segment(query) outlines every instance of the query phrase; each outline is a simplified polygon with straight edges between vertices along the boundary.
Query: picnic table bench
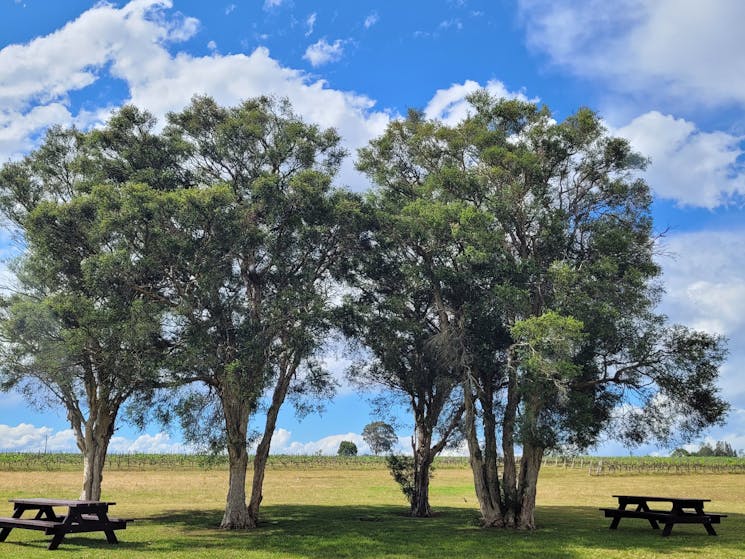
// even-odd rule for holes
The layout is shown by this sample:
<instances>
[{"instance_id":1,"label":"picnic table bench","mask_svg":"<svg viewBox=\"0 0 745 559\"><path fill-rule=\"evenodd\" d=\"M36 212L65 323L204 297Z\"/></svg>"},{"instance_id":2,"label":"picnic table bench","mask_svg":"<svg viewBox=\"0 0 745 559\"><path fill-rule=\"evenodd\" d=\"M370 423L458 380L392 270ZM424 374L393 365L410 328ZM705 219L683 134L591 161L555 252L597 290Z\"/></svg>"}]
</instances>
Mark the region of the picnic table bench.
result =
<instances>
[{"instance_id":1,"label":"picnic table bench","mask_svg":"<svg viewBox=\"0 0 745 559\"><path fill-rule=\"evenodd\" d=\"M14 511L12 517L0 517L0 542L4 542L14 528L40 530L53 537L47 549L52 550L58 549L66 534L101 531L105 534L108 542L112 544L118 543L114 530L126 529L127 520L108 517L108 508L116 503L103 501L70 500L33 498L29 499L9 499L14 505ZM67 507L67 514L59 515L54 511L54 507ZM34 518L21 518L25 511L36 511Z\"/></svg>"},{"instance_id":2,"label":"picnic table bench","mask_svg":"<svg viewBox=\"0 0 745 559\"><path fill-rule=\"evenodd\" d=\"M680 523L689 524L698 523L703 525L709 535L717 535L712 524L719 524L721 519L728 515L704 512L704 502L710 502L710 499L622 495L613 495L618 501L618 508L601 508L607 518L613 518L609 529L616 529L620 522L621 518L640 518L648 520L653 529L659 529L659 523L664 524L662 536L669 536L674 525ZM671 503L671 508L667 510L651 509L648 503ZM626 509L630 505L636 505L635 509Z\"/></svg>"}]
</instances>

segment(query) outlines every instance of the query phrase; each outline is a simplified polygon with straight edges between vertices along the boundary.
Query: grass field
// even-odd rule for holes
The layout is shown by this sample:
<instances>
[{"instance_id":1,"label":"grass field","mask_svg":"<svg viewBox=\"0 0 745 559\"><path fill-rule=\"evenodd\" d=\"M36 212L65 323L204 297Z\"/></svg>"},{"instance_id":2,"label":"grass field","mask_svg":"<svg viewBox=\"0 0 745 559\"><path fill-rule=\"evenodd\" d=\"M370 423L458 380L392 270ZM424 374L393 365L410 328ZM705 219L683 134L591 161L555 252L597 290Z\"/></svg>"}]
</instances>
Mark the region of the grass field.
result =
<instances>
[{"instance_id":1,"label":"grass field","mask_svg":"<svg viewBox=\"0 0 745 559\"><path fill-rule=\"evenodd\" d=\"M734 474L589 476L587 470L545 466L540 479L537 516L539 529L530 533L480 529L477 522L477 506L468 469L461 467L439 468L433 481L431 501L438 515L430 520L405 518L406 507L402 496L383 467L356 469L328 466L324 468L272 468L267 472L262 525L255 531L229 532L216 529L222 514L227 475L223 469L183 471L179 470L113 471L104 474L104 498L118 502L111 514L138 519L119 535L119 546L106 545L102 533L68 537L56 554L60 556L122 558L329 558L333 557L388 558L440 557L501 558L535 557L564 559L585 558L745 558L745 476ZM612 493L674 495L710 498L709 510L730 514L717 529L719 537L709 537L701 525L678 525L671 537L663 538L643 520L624 519L617 531L611 532L598 507L615 506ZM0 472L0 515L11 515L7 498L36 496L74 498L78 493L80 473L69 471ZM0 558L49 558L48 537L36 531L15 530L0 547Z\"/></svg>"}]
</instances>

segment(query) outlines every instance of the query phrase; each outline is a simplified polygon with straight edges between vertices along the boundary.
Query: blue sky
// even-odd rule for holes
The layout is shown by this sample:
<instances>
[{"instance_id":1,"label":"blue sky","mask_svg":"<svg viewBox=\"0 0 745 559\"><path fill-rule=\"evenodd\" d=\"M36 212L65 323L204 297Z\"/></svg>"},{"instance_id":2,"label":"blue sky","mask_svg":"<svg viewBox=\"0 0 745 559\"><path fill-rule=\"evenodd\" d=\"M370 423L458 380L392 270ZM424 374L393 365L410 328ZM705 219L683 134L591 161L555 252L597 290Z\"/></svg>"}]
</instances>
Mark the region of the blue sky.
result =
<instances>
[{"instance_id":1,"label":"blue sky","mask_svg":"<svg viewBox=\"0 0 745 559\"><path fill-rule=\"evenodd\" d=\"M120 104L130 101L160 116L183 107L194 93L209 94L226 106L252 96L269 93L288 97L302 117L338 129L351 153L382 132L388 122L412 107L451 123L465 115L464 95L482 86L497 94L545 102L560 120L584 105L599 111L612 133L625 136L652 161L645 175L653 191L656 229L666 232L659 246L667 293L660 307L674 321L730 337L730 353L719 384L733 408L725 426L712 429L705 437L728 440L736 449L745 449L745 172L743 153L745 133L745 37L741 32L745 3L735 0L619 0L611 3L592 0L413 0L402 2L268 0L209 2L178 0L138 0L110 3L73 0L0 0L0 162L16 159L34 148L46 127L55 124L95 127ZM373 417L366 398L345 384L323 414L297 420L289 407L281 414L273 445L276 452L334 452L342 439L355 440L364 449L359 433ZM17 394L0 394L0 449L69 449L75 447L61 410L31 410ZM111 446L114 451L181 449L178 431L164 432L155 424L142 433L122 424ZM357 191L369 187L348 159L337 180ZM344 355L330 351L326 362L341 380L345 364ZM629 451L610 441L595 450L602 454L625 454ZM6 231L0 239L0 254L7 257L15 250ZM0 272L5 285L13 281L4 265ZM651 445L634 453L665 452ZM398 435L409 438L405 418Z\"/></svg>"}]
</instances>

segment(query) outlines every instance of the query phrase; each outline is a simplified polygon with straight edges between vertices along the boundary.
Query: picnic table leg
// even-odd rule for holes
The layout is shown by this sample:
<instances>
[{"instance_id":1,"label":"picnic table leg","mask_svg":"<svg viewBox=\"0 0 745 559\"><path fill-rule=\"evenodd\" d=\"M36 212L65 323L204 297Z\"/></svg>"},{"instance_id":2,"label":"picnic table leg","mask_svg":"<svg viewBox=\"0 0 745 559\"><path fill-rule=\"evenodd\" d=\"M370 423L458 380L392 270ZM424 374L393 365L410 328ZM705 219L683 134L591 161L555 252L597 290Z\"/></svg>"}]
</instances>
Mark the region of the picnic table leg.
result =
<instances>
[{"instance_id":1,"label":"picnic table leg","mask_svg":"<svg viewBox=\"0 0 745 559\"><path fill-rule=\"evenodd\" d=\"M108 543L113 544L117 544L119 543L114 531L109 529L110 530L104 530ZM108 523L109 519L107 513L104 511L100 511L98 514L99 521Z\"/></svg>"},{"instance_id":2,"label":"picnic table leg","mask_svg":"<svg viewBox=\"0 0 745 559\"><path fill-rule=\"evenodd\" d=\"M614 516L610 526L609 529L616 530L620 522L621 516L622 515L618 514ZM618 510L621 511L625 510L627 503L624 501L619 501L619 505Z\"/></svg>"},{"instance_id":3,"label":"picnic table leg","mask_svg":"<svg viewBox=\"0 0 745 559\"><path fill-rule=\"evenodd\" d=\"M65 536L65 532L64 529L58 529L54 531L54 536L48 547L48 550L56 550L62 542Z\"/></svg>"},{"instance_id":4,"label":"picnic table leg","mask_svg":"<svg viewBox=\"0 0 745 559\"><path fill-rule=\"evenodd\" d=\"M20 518L26 509L26 508L22 506L16 505L13 513L12 518ZM10 534L13 528L7 527L0 530L0 542L4 542L9 534Z\"/></svg>"},{"instance_id":5,"label":"picnic table leg","mask_svg":"<svg viewBox=\"0 0 745 559\"><path fill-rule=\"evenodd\" d=\"M669 522L667 523L666 523L662 533L663 538L664 537L669 536L672 530L674 523L670 522Z\"/></svg>"},{"instance_id":6,"label":"picnic table leg","mask_svg":"<svg viewBox=\"0 0 745 559\"><path fill-rule=\"evenodd\" d=\"M716 536L717 534L715 530L711 524L711 522L704 522L703 524L708 534L712 536ZM695 509L697 514L703 516L704 512L702 508L697 508Z\"/></svg>"}]
</instances>

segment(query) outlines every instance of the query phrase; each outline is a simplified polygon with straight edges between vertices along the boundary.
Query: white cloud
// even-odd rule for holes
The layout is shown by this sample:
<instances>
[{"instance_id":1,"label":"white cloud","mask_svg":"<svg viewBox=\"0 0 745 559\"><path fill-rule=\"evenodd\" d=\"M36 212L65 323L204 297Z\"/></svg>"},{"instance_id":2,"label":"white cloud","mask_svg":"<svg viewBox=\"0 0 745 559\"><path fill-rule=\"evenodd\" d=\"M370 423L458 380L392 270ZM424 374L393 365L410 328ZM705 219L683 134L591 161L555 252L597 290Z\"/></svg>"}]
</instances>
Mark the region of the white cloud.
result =
<instances>
[{"instance_id":1,"label":"white cloud","mask_svg":"<svg viewBox=\"0 0 745 559\"><path fill-rule=\"evenodd\" d=\"M264 5L264 9L269 10L281 6L283 2L283 0L265 0Z\"/></svg>"},{"instance_id":2,"label":"white cloud","mask_svg":"<svg viewBox=\"0 0 745 559\"><path fill-rule=\"evenodd\" d=\"M666 291L659 310L668 316L671 322L728 337L729 355L721 369L718 383L723 398L731 404L732 408L725 425L708 429L704 436L707 441L726 440L736 449L745 449L745 378L742 373L745 368L745 229L733 231L709 231L670 235L663 240L660 248L664 255L658 259L663 269L663 278ZM616 440L605 440L592 453L607 456L628 454L629 450ZM642 455L660 453L664 455L669 450L653 445L644 445L632 450L635 455Z\"/></svg>"},{"instance_id":3,"label":"white cloud","mask_svg":"<svg viewBox=\"0 0 745 559\"><path fill-rule=\"evenodd\" d=\"M735 0L704 2L693 0L620 0L612 3L599 0L520 0L520 10L530 46L546 54L554 63L568 68L582 76L609 78L619 88L661 98L672 98L693 103L745 102L745 58L741 54L745 49L745 36L741 29L741 22L745 20L745 3Z\"/></svg>"},{"instance_id":4,"label":"white cloud","mask_svg":"<svg viewBox=\"0 0 745 559\"><path fill-rule=\"evenodd\" d=\"M67 96L70 91L82 88L102 78L111 77L123 80L129 89L131 102L149 110L162 120L167 112L183 108L194 94L212 95L220 104L231 105L253 96L268 94L288 97L296 111L305 119L326 127L335 127L343 137L346 147L352 152L383 131L391 117L387 112L373 111L374 101L363 95L331 89L325 81L312 78L302 71L284 67L271 57L267 49L259 48L249 54L194 56L184 52L170 53L167 43L187 37L197 29L198 21L171 14L171 0L136 0L119 9L107 4L99 4L59 30L25 45L11 45L0 51L0 114L0 161L15 158L32 148L40 132L51 124L89 126L107 115L110 109L105 108L71 114ZM351 158L344 162L339 181L360 190L366 186L366 182L353 168ZM331 56L342 44L338 41L331 46Z\"/></svg>"},{"instance_id":5,"label":"white cloud","mask_svg":"<svg viewBox=\"0 0 745 559\"><path fill-rule=\"evenodd\" d=\"M274 432L272 439L271 454L278 454L305 455L311 455L319 453L325 455L336 455L341 441L351 441L358 447L358 454L363 454L370 453L369 446L365 443L360 434L350 432L345 434L337 434L327 436L315 441L304 442L292 441L292 435L290 431L280 428Z\"/></svg>"},{"instance_id":6,"label":"white cloud","mask_svg":"<svg viewBox=\"0 0 745 559\"><path fill-rule=\"evenodd\" d=\"M363 24L366 29L368 29L375 25L379 20L379 16L378 16L377 12L373 12L367 16L364 21Z\"/></svg>"},{"instance_id":7,"label":"white cloud","mask_svg":"<svg viewBox=\"0 0 745 559\"><path fill-rule=\"evenodd\" d=\"M490 79L484 87L474 80L467 80L462 84L453 84L449 88L437 90L435 94L424 109L425 117L432 119L438 119L449 125L453 125L467 118L470 107L465 97L483 87L492 95L499 98L514 98L529 101L523 92L510 92L502 82Z\"/></svg>"},{"instance_id":8,"label":"white cloud","mask_svg":"<svg viewBox=\"0 0 745 559\"><path fill-rule=\"evenodd\" d=\"M72 430L55 431L48 427L38 427L25 423L14 426L0 424L0 448L4 451L13 451L17 452L26 451L32 452L51 451L72 451L76 449L75 438Z\"/></svg>"},{"instance_id":9,"label":"white cloud","mask_svg":"<svg viewBox=\"0 0 745 559\"><path fill-rule=\"evenodd\" d=\"M217 49L217 45L215 41L213 40L212 40L208 42L207 47L210 51L216 51Z\"/></svg>"},{"instance_id":10,"label":"white cloud","mask_svg":"<svg viewBox=\"0 0 745 559\"><path fill-rule=\"evenodd\" d=\"M160 432L154 435L145 434L141 435L134 440L123 437L114 436L111 441L109 447L109 452L118 454L135 453L165 454L184 453L189 453L195 450L171 439L169 434L164 432Z\"/></svg>"},{"instance_id":11,"label":"white cloud","mask_svg":"<svg viewBox=\"0 0 745 559\"><path fill-rule=\"evenodd\" d=\"M306 20L306 25L308 29L306 33L305 34L306 37L310 36L313 32L317 17L317 14L314 12L310 14Z\"/></svg>"},{"instance_id":12,"label":"white cloud","mask_svg":"<svg viewBox=\"0 0 745 559\"><path fill-rule=\"evenodd\" d=\"M236 5L234 4L229 4L225 9L225 15L229 15L236 9Z\"/></svg>"},{"instance_id":13,"label":"white cloud","mask_svg":"<svg viewBox=\"0 0 745 559\"><path fill-rule=\"evenodd\" d=\"M313 67L316 67L340 60L343 55L344 50L342 41L337 39L333 43L329 44L325 39L322 39L307 47L303 59L308 60Z\"/></svg>"},{"instance_id":14,"label":"white cloud","mask_svg":"<svg viewBox=\"0 0 745 559\"><path fill-rule=\"evenodd\" d=\"M136 0L118 9L109 4L100 3L60 29L46 36L37 38L26 44L11 44L0 50L0 152L0 162L15 157L33 147L34 136L52 124L69 124L75 119L68 110L68 93L85 87L96 81L106 65L111 63L110 73L116 77L122 77L130 68L139 67L141 72L158 72L168 57L164 45L170 42L183 40L193 35L198 27L197 20L180 16L165 19L162 12L171 7L171 0Z\"/></svg>"},{"instance_id":15,"label":"white cloud","mask_svg":"<svg viewBox=\"0 0 745 559\"><path fill-rule=\"evenodd\" d=\"M37 427L30 424L22 423L14 426L0 424L0 447L3 451L26 452L78 452L75 440L74 432L70 429L56 431L47 426ZM109 447L109 453L183 453L194 452L192 449L172 440L167 433L161 432L154 435L144 434L133 440L125 437L116 436L112 437Z\"/></svg>"},{"instance_id":16,"label":"white cloud","mask_svg":"<svg viewBox=\"0 0 745 559\"><path fill-rule=\"evenodd\" d=\"M698 130L694 123L655 111L651 111L636 118L622 128L614 130L614 134L628 138L636 150L652 160L645 176L653 191L660 197L675 200L684 205L713 208L723 204L745 193L745 170L740 159L743 154L742 143L744 138L721 132L705 132Z\"/></svg>"},{"instance_id":17,"label":"white cloud","mask_svg":"<svg viewBox=\"0 0 745 559\"><path fill-rule=\"evenodd\" d=\"M745 367L745 230L735 231L701 232L672 235L664 240L662 248L665 254L660 260L663 270L666 293L661 305L661 310L670 317L671 321L725 336L729 339L729 356L721 371L720 384L725 398L733 404L734 409L745 409L745 378L741 375Z\"/></svg>"},{"instance_id":18,"label":"white cloud","mask_svg":"<svg viewBox=\"0 0 745 559\"><path fill-rule=\"evenodd\" d=\"M462 30L463 26L462 22L459 19L455 18L454 19L444 20L439 23L438 27L444 30L452 28L458 30Z\"/></svg>"}]
</instances>

